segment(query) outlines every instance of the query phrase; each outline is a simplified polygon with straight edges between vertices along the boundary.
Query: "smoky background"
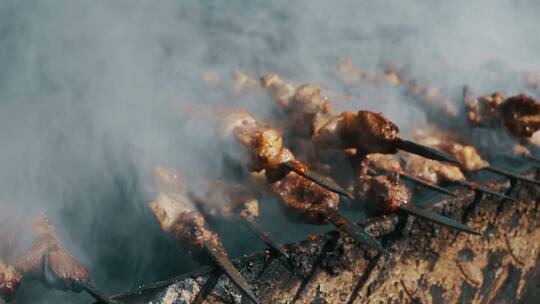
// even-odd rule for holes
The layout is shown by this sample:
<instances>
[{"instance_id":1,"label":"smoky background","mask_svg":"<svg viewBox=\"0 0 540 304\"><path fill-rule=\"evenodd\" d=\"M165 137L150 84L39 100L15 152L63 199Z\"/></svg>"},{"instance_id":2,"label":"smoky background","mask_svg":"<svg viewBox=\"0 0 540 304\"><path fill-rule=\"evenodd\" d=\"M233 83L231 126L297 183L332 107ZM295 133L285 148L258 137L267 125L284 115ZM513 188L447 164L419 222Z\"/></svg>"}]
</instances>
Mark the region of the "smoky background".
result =
<instances>
[{"instance_id":1,"label":"smoky background","mask_svg":"<svg viewBox=\"0 0 540 304\"><path fill-rule=\"evenodd\" d=\"M174 244L164 236L146 206L152 195L147 174L153 164L166 164L188 175L219 175L222 147L214 139L213 124L185 109L201 105L245 108L264 118L271 117L273 103L265 93L239 97L232 94L232 72L237 69L256 77L273 71L296 83L318 82L333 90L343 92L344 88L331 69L341 58L351 58L358 66L376 69L387 63L405 63L417 79L441 85L445 93L460 106L461 87L466 83L483 95L498 89L509 93L528 92L520 80L520 72L539 69L540 36L536 34L540 25L540 2L534 1L325 1L82 1L0 1L0 210L4 219L27 219L39 212L45 211L61 232L64 244L88 266L96 285L109 293L121 292L145 283L167 278L199 266L188 257L179 254ZM340 105L336 110L368 109L382 112L406 131L411 125L422 126L426 120L423 109L414 104L399 88L378 87L376 91L384 96L384 103L369 88L360 86L352 92L356 101ZM15 303L88 303L89 297L47 290L34 283L23 283ZM275 210L261 216L280 227L269 227L280 240L291 241L320 228L306 227L295 233ZM252 250L238 234L226 229L222 239L233 256ZM220 76L223 85L212 85L202 79L208 71Z\"/></svg>"}]
</instances>

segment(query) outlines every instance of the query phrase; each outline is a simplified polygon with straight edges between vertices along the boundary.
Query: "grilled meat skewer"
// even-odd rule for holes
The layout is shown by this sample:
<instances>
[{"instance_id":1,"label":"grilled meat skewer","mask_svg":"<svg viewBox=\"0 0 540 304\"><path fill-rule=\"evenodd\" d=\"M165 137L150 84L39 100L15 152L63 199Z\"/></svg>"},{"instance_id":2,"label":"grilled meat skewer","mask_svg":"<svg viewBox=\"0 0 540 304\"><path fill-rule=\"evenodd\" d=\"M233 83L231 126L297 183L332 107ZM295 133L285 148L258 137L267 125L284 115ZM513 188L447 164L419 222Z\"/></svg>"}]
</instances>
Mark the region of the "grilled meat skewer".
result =
<instances>
[{"instance_id":1,"label":"grilled meat skewer","mask_svg":"<svg viewBox=\"0 0 540 304\"><path fill-rule=\"evenodd\" d=\"M467 117L472 126L484 126L491 127L499 125L504 126L509 133L518 138L530 138L536 131L540 130L540 103L533 98L524 94L521 94L504 99L501 93L497 92L491 95L485 96L475 97L467 87L464 90L464 102L467 109Z\"/></svg>"},{"instance_id":2,"label":"grilled meat skewer","mask_svg":"<svg viewBox=\"0 0 540 304\"><path fill-rule=\"evenodd\" d=\"M194 203L188 196L186 186L181 180L178 173L166 168L159 166L155 166L154 172L158 194L149 205L150 209L156 217L160 224L163 231L172 235L179 246L190 255L196 258L203 254L211 259L252 302L259 303L256 297L253 293L249 284L232 264L220 241L218 236L207 228L204 217L198 212Z\"/></svg>"},{"instance_id":3,"label":"grilled meat skewer","mask_svg":"<svg viewBox=\"0 0 540 304\"><path fill-rule=\"evenodd\" d=\"M489 163L480 156L474 147L453 142L446 142L437 144L437 147L445 151L461 161L461 165L460 166L463 171L469 172L480 171L482 170L491 172L511 178L538 185L540 185L540 181L536 180L516 174L507 170L502 169L489 164Z\"/></svg>"},{"instance_id":4,"label":"grilled meat skewer","mask_svg":"<svg viewBox=\"0 0 540 304\"><path fill-rule=\"evenodd\" d=\"M456 195L450 191L442 187L438 186L436 182L434 182L420 178L415 175L411 174L407 174L402 168L400 162L391 155L374 153L366 156L362 163L362 168L368 169L370 171L375 171L375 173L391 173L393 172L399 174L400 178L408 180L432 190L436 191L440 193L456 197ZM411 155L411 158L416 158L424 160L427 162L436 162L431 160ZM370 172L365 171L361 174L366 174Z\"/></svg>"},{"instance_id":5,"label":"grilled meat skewer","mask_svg":"<svg viewBox=\"0 0 540 304\"><path fill-rule=\"evenodd\" d=\"M12 265L17 272L24 276L24 278L32 280L38 280L48 287L66 291L80 292L83 291L87 292L96 299L104 303L115 304L120 302L110 299L90 284L90 275L84 266L70 253L61 245L60 238L55 228L43 213L34 218L29 228L33 237L32 245L29 250L21 254L16 254L12 260ZM92 290L88 289L92 286Z\"/></svg>"},{"instance_id":6,"label":"grilled meat skewer","mask_svg":"<svg viewBox=\"0 0 540 304\"><path fill-rule=\"evenodd\" d=\"M315 172L310 170L296 159L295 155L283 144L283 139L281 133L278 129L265 126L255 119L255 117L244 111L239 110L230 113L225 116L221 128L221 138L226 139L233 138L243 146L250 160L248 164L250 171L255 172L260 172L264 170L267 180L271 183L278 181L285 177L289 172L293 171L329 190L342 195L350 197L346 190L341 187L336 183L331 181Z\"/></svg>"},{"instance_id":7,"label":"grilled meat skewer","mask_svg":"<svg viewBox=\"0 0 540 304\"><path fill-rule=\"evenodd\" d=\"M369 203L371 208L380 213L388 213L403 212L407 214L411 214L447 227L461 231L474 234L479 234L477 231L455 220L424 209L420 209L414 206L412 202L412 195L409 189L399 181L399 176L396 172L388 175L382 175L372 176L360 174L357 180L357 184L355 188L355 194L357 201L363 204Z\"/></svg>"},{"instance_id":8,"label":"grilled meat skewer","mask_svg":"<svg viewBox=\"0 0 540 304\"><path fill-rule=\"evenodd\" d=\"M404 171L410 175L434 184L450 184L454 183L472 190L515 201L517 199L478 185L474 183L467 181L465 176L459 167L422 158L413 155L404 156Z\"/></svg>"},{"instance_id":9,"label":"grilled meat skewer","mask_svg":"<svg viewBox=\"0 0 540 304\"><path fill-rule=\"evenodd\" d=\"M222 137L231 139L231 135L246 148L250 160L248 166L255 172L264 171L267 180L273 193L284 203L288 210L296 212L301 220L317 224L326 224L330 222L346 233L355 233L350 235L360 243L382 252L383 250L379 243L362 229L345 229L345 227L355 227L350 221L337 213L339 202L339 194L348 193L333 181L308 170L306 166L298 162L292 152L283 146L281 134L277 129L262 126L255 118L245 111L237 111L225 116ZM339 223L334 220L340 218Z\"/></svg>"},{"instance_id":10,"label":"grilled meat skewer","mask_svg":"<svg viewBox=\"0 0 540 304\"><path fill-rule=\"evenodd\" d=\"M293 126L288 128L306 138L310 138L318 150L332 149L340 150L353 148L357 150L357 154L381 153L394 154L399 150L405 151L432 159L456 163L456 161L446 154L429 147L423 146L410 141L399 138L399 128L383 116L369 111L345 112L339 115L333 115L329 100L321 95L321 87L314 85L304 85L296 89L275 74L267 74L261 78L262 86L268 88L281 111L287 115Z\"/></svg>"},{"instance_id":11,"label":"grilled meat skewer","mask_svg":"<svg viewBox=\"0 0 540 304\"><path fill-rule=\"evenodd\" d=\"M238 220L243 224L272 250L276 253L284 257L288 260L290 258L283 245L276 240L257 223L257 219L259 216L259 202L244 185L237 183L236 184L223 181L212 181L209 186L207 195L202 199L197 199L196 201L200 207L204 214L218 214L222 217L229 220Z\"/></svg>"},{"instance_id":12,"label":"grilled meat skewer","mask_svg":"<svg viewBox=\"0 0 540 304\"><path fill-rule=\"evenodd\" d=\"M7 302L11 301L15 296L17 290L22 278L22 275L16 271L14 267L6 263L0 259L0 300Z\"/></svg>"},{"instance_id":13,"label":"grilled meat skewer","mask_svg":"<svg viewBox=\"0 0 540 304\"><path fill-rule=\"evenodd\" d=\"M365 245L382 253L386 252L375 238L371 236L364 230L360 227L356 225L338 212L339 202L339 196L335 193L329 191L310 180L306 179L294 172L289 172L283 179L278 181L271 185L272 192L284 205L290 212L297 215L302 221L315 224L324 224L331 223L339 230L349 235L359 243Z\"/></svg>"}]
</instances>

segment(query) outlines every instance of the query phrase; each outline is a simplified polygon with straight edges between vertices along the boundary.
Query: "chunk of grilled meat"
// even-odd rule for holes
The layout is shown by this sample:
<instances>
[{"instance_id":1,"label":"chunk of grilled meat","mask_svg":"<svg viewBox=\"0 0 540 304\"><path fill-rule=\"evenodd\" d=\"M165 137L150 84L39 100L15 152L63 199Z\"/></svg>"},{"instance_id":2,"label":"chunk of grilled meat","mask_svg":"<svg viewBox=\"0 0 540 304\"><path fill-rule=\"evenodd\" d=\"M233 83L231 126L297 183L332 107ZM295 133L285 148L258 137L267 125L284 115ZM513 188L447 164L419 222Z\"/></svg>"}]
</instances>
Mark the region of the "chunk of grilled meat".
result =
<instances>
[{"instance_id":1,"label":"chunk of grilled meat","mask_svg":"<svg viewBox=\"0 0 540 304\"><path fill-rule=\"evenodd\" d=\"M241 95L256 92L262 89L260 82L258 79L251 77L245 74L239 70L235 70L233 74L234 78L234 90L237 95Z\"/></svg>"},{"instance_id":2,"label":"chunk of grilled meat","mask_svg":"<svg viewBox=\"0 0 540 304\"><path fill-rule=\"evenodd\" d=\"M504 99L503 95L497 92L491 95L475 98L471 91L466 88L464 94L464 100L467 111L468 120L473 126L492 127L502 124L514 136L520 138L530 138L536 131L540 130L540 104L533 98L524 94L521 94Z\"/></svg>"},{"instance_id":3,"label":"chunk of grilled meat","mask_svg":"<svg viewBox=\"0 0 540 304\"><path fill-rule=\"evenodd\" d=\"M324 224L328 223L326 214L328 210L337 210L339 206L339 195L326 189L307 179L306 179L294 172L289 172L284 178L278 181L271 186L274 193L287 208L291 211L298 214L304 221L317 224Z\"/></svg>"},{"instance_id":4,"label":"chunk of grilled meat","mask_svg":"<svg viewBox=\"0 0 540 304\"><path fill-rule=\"evenodd\" d=\"M504 98L502 94L498 92L489 95L477 97L467 88L464 89L464 101L467 112L467 116L469 123L475 126L493 127L499 123L499 117L500 115L499 110Z\"/></svg>"},{"instance_id":5,"label":"chunk of grilled meat","mask_svg":"<svg viewBox=\"0 0 540 304\"><path fill-rule=\"evenodd\" d=\"M316 116L324 116L332 114L332 108L327 96L322 95L323 86L316 84L305 84L296 88L291 84L285 81L275 74L267 74L261 78L261 85L269 90L279 109L286 115L286 119L281 122L284 126L285 130L294 135L298 135L303 138L309 138L313 132L313 122Z\"/></svg>"},{"instance_id":6,"label":"chunk of grilled meat","mask_svg":"<svg viewBox=\"0 0 540 304\"><path fill-rule=\"evenodd\" d=\"M334 67L334 74L345 83L351 85L366 82L374 84L382 84L397 85L401 84L403 80L400 74L400 70L397 66L393 67L389 67L383 70L369 70L363 69L355 65L350 58L347 58L339 61Z\"/></svg>"},{"instance_id":7,"label":"chunk of grilled meat","mask_svg":"<svg viewBox=\"0 0 540 304\"><path fill-rule=\"evenodd\" d=\"M482 158L474 147L469 145L464 145L454 142L444 142L437 145L437 149L438 148L448 153L460 161L461 165L460 166L462 170L470 172L477 171L490 165L487 161Z\"/></svg>"},{"instance_id":8,"label":"chunk of grilled meat","mask_svg":"<svg viewBox=\"0 0 540 304\"><path fill-rule=\"evenodd\" d=\"M408 174L433 184L443 184L449 182L463 181L466 179L459 167L452 165L427 159L413 155L406 155L404 158L404 164L403 169Z\"/></svg>"},{"instance_id":9,"label":"chunk of grilled meat","mask_svg":"<svg viewBox=\"0 0 540 304\"><path fill-rule=\"evenodd\" d=\"M277 129L265 126L260 123L251 115L244 111L233 111L224 118L222 137L231 137L231 135L241 144L245 147L250 160L248 166L250 171L258 172L264 170L268 181L272 183L283 178L287 174L289 170L282 165L287 162L295 161L295 157L291 151L283 145L283 140L281 132Z\"/></svg>"},{"instance_id":10,"label":"chunk of grilled meat","mask_svg":"<svg viewBox=\"0 0 540 304\"><path fill-rule=\"evenodd\" d=\"M376 172L382 172L380 171L389 172L398 172L396 173L402 172L401 164L398 159L396 159L394 155L385 154L377 153L373 153L366 156L363 160L361 167L364 171L360 174L368 174L367 170L373 170Z\"/></svg>"},{"instance_id":11,"label":"chunk of grilled meat","mask_svg":"<svg viewBox=\"0 0 540 304\"><path fill-rule=\"evenodd\" d=\"M3 299L5 301L9 301L14 298L15 295L22 278L22 275L16 271L14 267L5 263L0 258L0 299Z\"/></svg>"},{"instance_id":12,"label":"chunk of grilled meat","mask_svg":"<svg viewBox=\"0 0 540 304\"><path fill-rule=\"evenodd\" d=\"M81 282L90 280L89 274L85 267L70 253L61 245L60 238L54 226L50 224L48 219L43 213L35 218L32 224L33 240L31 248L24 254L15 258L13 264L16 269L27 277L31 279L39 280L49 287L78 292L82 291Z\"/></svg>"},{"instance_id":13,"label":"chunk of grilled meat","mask_svg":"<svg viewBox=\"0 0 540 304\"><path fill-rule=\"evenodd\" d=\"M354 148L366 154L375 153L393 154L397 152L397 146L399 128L393 123L380 114L368 111L359 111L357 112L345 112L327 121L327 123L314 130L313 141L316 146L321 149L341 149Z\"/></svg>"},{"instance_id":14,"label":"chunk of grilled meat","mask_svg":"<svg viewBox=\"0 0 540 304\"><path fill-rule=\"evenodd\" d=\"M400 182L399 176L396 172L388 175L378 175L374 176L364 175L360 175L357 181L354 192L356 200L365 204L377 211L383 213L393 213L397 211L399 207L407 204L411 202L412 196L411 192L405 185Z\"/></svg>"},{"instance_id":15,"label":"chunk of grilled meat","mask_svg":"<svg viewBox=\"0 0 540 304\"><path fill-rule=\"evenodd\" d=\"M265 88L269 89L272 96L282 111L287 112L291 105L296 89L293 85L289 83L284 80L279 76L275 74L265 74L261 79L261 85Z\"/></svg>"},{"instance_id":16,"label":"chunk of grilled meat","mask_svg":"<svg viewBox=\"0 0 540 304\"><path fill-rule=\"evenodd\" d=\"M179 246L189 254L193 255L201 252L204 248L204 242L209 241L220 244L218 236L206 227L204 217L198 212L194 203L188 196L186 187L178 173L173 170L160 166L155 166L153 170L156 184L156 188L159 192L149 205L150 209L160 224L163 231L172 235Z\"/></svg>"},{"instance_id":17,"label":"chunk of grilled meat","mask_svg":"<svg viewBox=\"0 0 540 304\"><path fill-rule=\"evenodd\" d=\"M244 218L250 221L256 220L259 216L259 202L244 185L237 183L233 183L222 181L213 181L208 188L208 192L204 199L202 208L205 208L207 213L212 214L218 214L225 218L230 219L236 214L239 214Z\"/></svg>"},{"instance_id":18,"label":"chunk of grilled meat","mask_svg":"<svg viewBox=\"0 0 540 304\"><path fill-rule=\"evenodd\" d=\"M518 95L507 98L502 104L500 109L502 117L502 122L513 135L520 138L527 138L532 136L536 131L540 130L540 104L533 98L524 94L520 94Z\"/></svg>"}]
</instances>

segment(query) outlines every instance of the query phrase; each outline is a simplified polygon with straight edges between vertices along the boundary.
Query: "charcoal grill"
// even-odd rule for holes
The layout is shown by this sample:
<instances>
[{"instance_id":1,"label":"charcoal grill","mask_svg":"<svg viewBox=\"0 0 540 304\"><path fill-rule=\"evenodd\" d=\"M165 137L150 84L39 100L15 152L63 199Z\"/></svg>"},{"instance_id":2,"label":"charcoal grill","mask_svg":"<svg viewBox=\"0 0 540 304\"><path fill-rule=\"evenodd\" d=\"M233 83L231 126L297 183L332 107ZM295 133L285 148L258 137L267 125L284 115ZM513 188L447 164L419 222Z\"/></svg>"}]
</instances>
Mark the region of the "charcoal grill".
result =
<instances>
[{"instance_id":1,"label":"charcoal grill","mask_svg":"<svg viewBox=\"0 0 540 304\"><path fill-rule=\"evenodd\" d=\"M520 300L526 303L539 299L540 294L534 282L540 273L539 253L540 249L540 213L538 209L540 191L537 187L508 180L500 180L493 184L493 189L505 192L519 199L516 203L467 192L461 193L458 198L447 198L431 203L433 208L447 215L460 219L481 231L482 236L471 236L440 227L424 221L394 215L369 219L362 224L373 236L381 237L390 255L379 255L366 251L355 245L352 239L333 231L287 246L295 267L293 272L268 251L256 253L235 260L235 264L252 283L261 303L345 303L384 302L469 302L475 299L494 301ZM242 297L225 276L220 276L215 268L207 266L194 272L188 273L160 282L151 283L113 297L126 303L161 303L166 304L191 303L197 295L202 303L240 303ZM461 284L457 290L449 290L444 282L445 276L455 284ZM529 169L526 176L538 178L538 169ZM415 270L421 277L408 277L407 271ZM445 267L448 273L436 273ZM410 266L412 262L419 263L416 267ZM454 263L455 267L448 267L448 263Z\"/></svg>"}]
</instances>

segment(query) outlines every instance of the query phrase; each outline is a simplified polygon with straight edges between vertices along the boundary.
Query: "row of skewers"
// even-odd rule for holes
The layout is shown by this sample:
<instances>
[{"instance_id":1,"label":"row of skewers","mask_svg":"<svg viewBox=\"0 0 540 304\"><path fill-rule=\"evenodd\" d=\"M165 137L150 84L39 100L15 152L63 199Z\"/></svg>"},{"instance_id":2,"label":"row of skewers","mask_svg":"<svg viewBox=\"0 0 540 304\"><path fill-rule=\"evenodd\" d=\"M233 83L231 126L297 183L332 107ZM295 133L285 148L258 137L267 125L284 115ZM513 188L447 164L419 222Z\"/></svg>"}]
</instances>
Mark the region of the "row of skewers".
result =
<instances>
[{"instance_id":1,"label":"row of skewers","mask_svg":"<svg viewBox=\"0 0 540 304\"><path fill-rule=\"evenodd\" d=\"M341 201L379 213L405 213L467 233L480 234L476 230L451 218L415 206L412 201L413 193L402 180L406 180L446 195L456 196L443 186L454 184L485 194L512 200L510 196L469 181L468 176L473 172L487 171L532 184L540 184L539 181L493 166L469 143L458 141L469 139L466 135L448 131L434 126L414 132L415 141L402 139L397 126L380 114L368 111L333 113L331 100L323 94L322 86L311 84L296 86L273 74L265 75L258 80L237 72L234 90L239 94L249 91L268 91L277 114L268 123L243 110L203 109L210 124L216 128L216 140L240 155L223 155L228 161L220 178L204 177L208 193L201 195L192 191L179 171L159 165L153 168L155 197L148 205L164 232L172 236L182 250L203 263L211 262L220 268L246 297L257 304L257 298L248 282L231 262L217 234L207 226L206 217L215 216L231 221L241 221L276 254L288 262L289 256L284 246L260 227L257 221L260 215L259 200L268 193L280 202L286 214L297 221L321 225L331 224L367 249L386 254L384 247L360 226L341 214L339 210ZM117 303L105 296L90 284L89 275L82 265L62 247L57 233L43 215L34 222L35 244L25 256L2 253L0 261L0 297L5 301L12 300L21 278L37 279L52 287L64 290L86 291L103 303ZM532 98L520 95L504 99L499 95L474 97L468 89L464 95L470 125L506 130L522 143L532 137L540 127L540 105ZM384 82L393 85L406 85L411 95L420 102L440 105L438 109L455 116L456 112L449 101L416 81L407 81L398 67L379 73L364 73L345 61L335 69L351 85L358 81ZM518 153L533 159L532 153L522 144ZM193 303L202 303L203 297L198 294ZM344 161L351 170L341 170Z\"/></svg>"},{"instance_id":2,"label":"row of skewers","mask_svg":"<svg viewBox=\"0 0 540 304\"><path fill-rule=\"evenodd\" d=\"M13 301L22 280L39 281L50 288L66 291L79 292L85 291L101 303L112 304L118 304L119 302L109 298L95 287L91 282L89 273L82 263L62 245L60 236L45 214L38 214L30 222L8 225L2 222L0 240L0 303ZM26 247L23 243L28 239L32 240L29 247L21 252L18 248Z\"/></svg>"},{"instance_id":3,"label":"row of skewers","mask_svg":"<svg viewBox=\"0 0 540 304\"><path fill-rule=\"evenodd\" d=\"M172 234L180 246L196 257L200 253L210 256L249 299L258 302L248 283L232 266L217 236L208 229L204 221L205 214L217 214L227 219L239 218L277 254L288 260L288 255L279 242L260 228L256 222L259 215L258 197L268 192L283 204L285 212L296 220L314 224L331 224L370 250L386 253L380 243L360 227L339 212L340 201L344 199L381 213L399 212L416 216L466 233L479 234L476 230L455 220L413 205L411 191L401 180L405 179L443 194L456 195L440 186L452 183L486 194L510 200L514 198L468 181L467 176L473 172L487 171L532 184L540 184L538 181L494 166L480 156L473 146L457 142L435 127L416 134L416 142L400 139L398 127L382 115L368 111L347 112L337 115L333 113L330 100L323 95L321 86L309 84L296 87L274 74L265 75L259 81L237 72L236 93L266 89L270 94L279 112L272 124L261 120L244 110L221 110L209 116L216 128L219 140L230 145L238 146L235 152L242 151L241 156L228 158L229 170L217 181L209 181L209 193L202 198L190 195L180 173L164 167L154 167L159 193L149 206L165 231ZM502 123L510 130L530 127L518 110ZM344 158L350 163L354 175L345 178L331 167ZM501 107L500 112L510 111L506 107ZM390 78L398 81L398 76Z\"/></svg>"}]
</instances>

